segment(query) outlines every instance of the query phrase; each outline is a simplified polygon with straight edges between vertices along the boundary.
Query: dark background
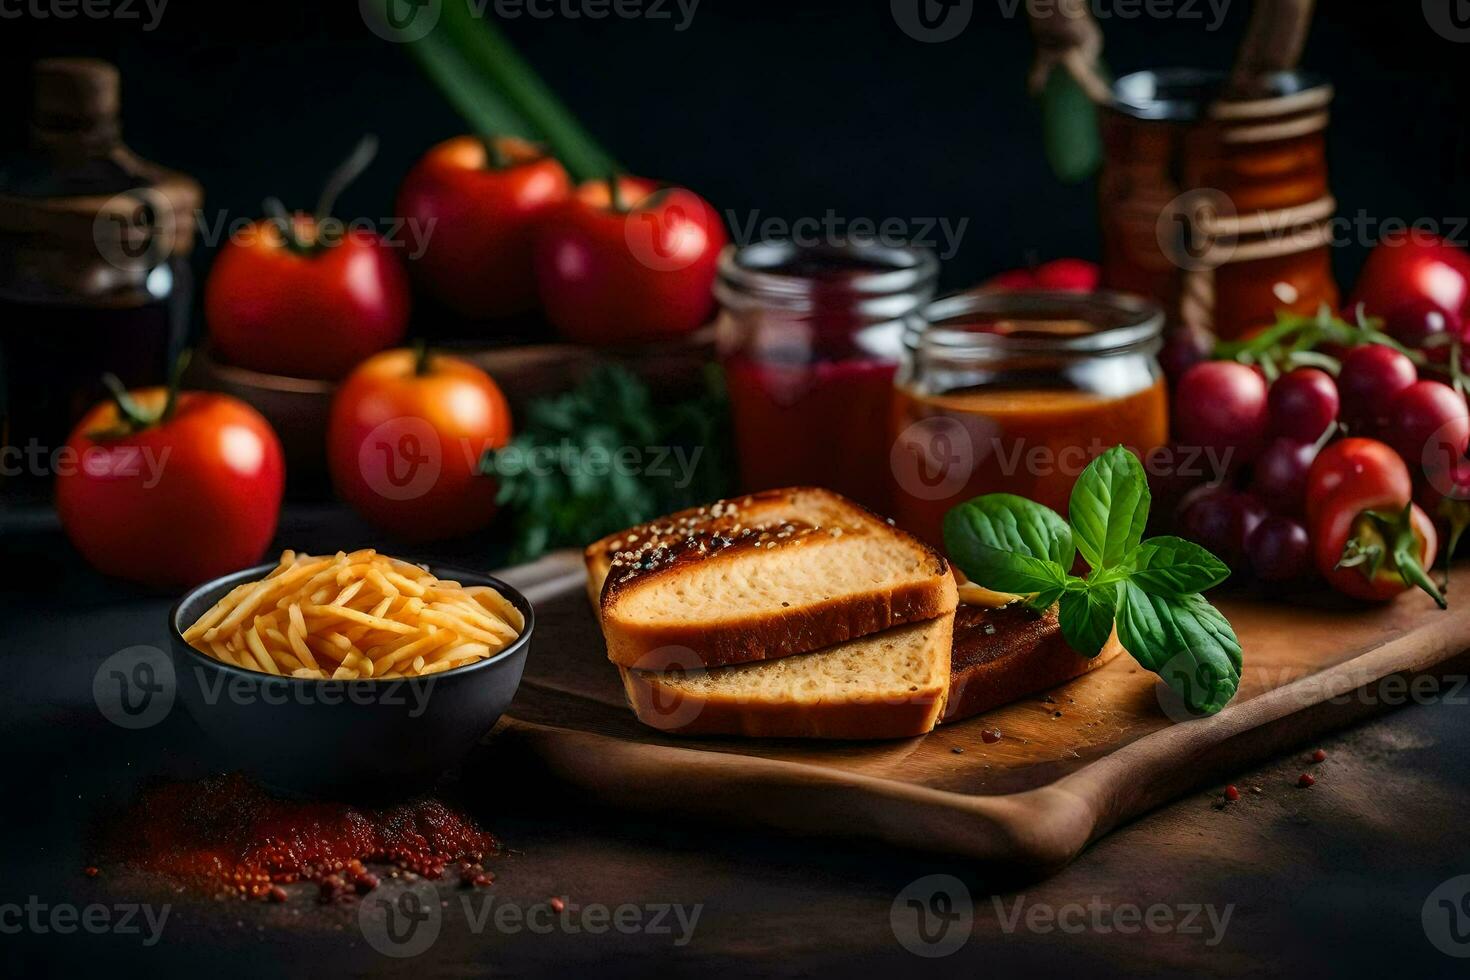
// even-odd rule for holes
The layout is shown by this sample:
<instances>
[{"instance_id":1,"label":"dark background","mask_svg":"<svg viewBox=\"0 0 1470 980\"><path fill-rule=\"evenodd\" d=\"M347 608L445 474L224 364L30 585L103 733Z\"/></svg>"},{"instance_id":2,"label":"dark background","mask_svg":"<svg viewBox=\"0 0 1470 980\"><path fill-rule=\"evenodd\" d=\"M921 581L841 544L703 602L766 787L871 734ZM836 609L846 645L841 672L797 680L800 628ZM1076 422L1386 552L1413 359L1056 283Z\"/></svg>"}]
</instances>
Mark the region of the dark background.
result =
<instances>
[{"instance_id":1,"label":"dark background","mask_svg":"<svg viewBox=\"0 0 1470 980\"><path fill-rule=\"evenodd\" d=\"M1051 881L1018 884L900 854L837 847L833 842L655 824L560 800L542 812L540 794L483 769L490 826L522 853L496 864L502 898L527 905L561 893L582 901L703 901L709 906L698 946L677 955L647 938L478 937L451 930L432 956L405 964L384 962L355 935L352 912L311 906L222 905L132 878L84 878L90 825L124 803L144 775L201 776L200 732L184 717L132 739L105 724L89 698L96 665L126 642L162 643L167 600L102 580L84 567L47 517L33 528L6 526L0 547L13 571L0 575L0 658L9 673L0 688L0 768L10 797L1 901L38 894L53 902L176 901L167 941L149 951L127 937L0 936L0 974L31 976L102 969L112 976L455 974L717 975L739 969L806 976L841 966L976 977L1085 970L1096 975L1225 973L1462 976L1462 966L1429 946L1418 914L1435 884L1467 871L1463 835L1469 753L1463 702L1408 709L1323 743L1331 756L1314 790L1295 789L1309 744L1234 781L1265 788L1231 809L1215 809L1220 786L1209 786L1112 835ZM970 220L959 252L945 267L951 289L1029 259L1098 252L1093 188L1057 184L1043 158L1038 116L1023 87L1033 48L1023 21L1002 17L998 0L978 0L970 28L951 43L921 44L898 29L885 1L801 0L764 4L703 0L685 33L666 21L517 20L503 23L508 35L598 138L634 171L687 184L742 221L761 216ZM142 155L199 177L210 216L254 217L267 194L309 208L325 175L365 131L383 137L379 161L341 201L340 216L385 217L401 174L430 144L465 128L399 48L369 33L351 0L170 0L156 32L137 22L0 18L0 152L22 145L30 59L58 53L112 58L123 69L125 138ZM1470 215L1470 48L1434 34L1415 0L1371 3L1323 2L1304 61L1338 85L1330 159L1342 214L1409 220ZM1002 935L985 896L997 890L1055 904L1098 896L1108 902L1238 902L1241 909L1228 946L1211 950L1192 937ZM913 878L936 870L962 874L985 915L974 940L952 959L923 965L893 944L888 917L891 900ZM1223 28L1209 33L1201 20L1113 20L1103 24L1114 72L1184 63L1227 67L1249 8L1234 0ZM281 541L309 547L371 539L371 532L344 512L295 508L282 523ZM1367 250L1355 244L1338 253L1339 275L1348 282Z\"/></svg>"},{"instance_id":2,"label":"dark background","mask_svg":"<svg viewBox=\"0 0 1470 980\"><path fill-rule=\"evenodd\" d=\"M1094 187L1058 184L1043 158L1038 112L1024 89L1033 46L1023 17L1004 17L1010 2L976 0L970 26L954 41L922 44L903 33L884 0L785 0L778 4L701 0L686 31L672 19L501 19L507 35L603 144L634 172L689 185L744 223L754 213L792 220L833 211L842 218L969 219L959 251L945 266L944 286L958 289L1000 269L1067 254L1098 255ZM339 204L339 216L385 217L401 175L430 144L466 128L399 47L368 32L354 2L170 0L153 32L141 0L131 0L137 21L13 17L24 0L7 0L0 26L3 91L0 150L23 143L29 60L47 54L93 54L114 60L123 71L125 139L143 156L196 175L205 186L207 214L254 217L270 194L309 209L325 176L365 131L382 137L380 159ZM1330 137L1331 180L1344 216L1440 220L1470 214L1470 49L1433 32L1418 1L1320 4L1303 67L1329 75L1338 91ZM1232 0L1219 30L1205 0L1174 0L1196 17L1104 19L1107 61L1115 73L1181 64L1228 68L1249 12L1249 0ZM1349 283L1367 251L1358 243L1339 249L1338 276ZM1103 10L1132 10L1139 0L1104 1Z\"/></svg>"}]
</instances>

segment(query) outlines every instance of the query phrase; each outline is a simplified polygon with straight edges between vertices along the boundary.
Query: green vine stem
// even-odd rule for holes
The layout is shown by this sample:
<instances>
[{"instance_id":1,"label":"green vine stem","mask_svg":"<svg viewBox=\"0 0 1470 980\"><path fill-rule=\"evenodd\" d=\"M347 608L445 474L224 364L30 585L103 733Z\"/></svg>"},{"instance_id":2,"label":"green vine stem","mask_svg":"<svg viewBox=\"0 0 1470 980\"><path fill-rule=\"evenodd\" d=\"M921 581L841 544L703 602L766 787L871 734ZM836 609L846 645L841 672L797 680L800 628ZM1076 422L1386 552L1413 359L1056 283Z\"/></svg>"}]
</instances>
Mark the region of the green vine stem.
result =
<instances>
[{"instance_id":1,"label":"green vine stem","mask_svg":"<svg viewBox=\"0 0 1470 980\"><path fill-rule=\"evenodd\" d=\"M1382 320L1368 317L1360 305L1355 314L1355 323L1346 322L1324 304L1313 317L1280 312L1275 323L1250 338L1217 343L1214 353L1215 358L1236 360L1242 363L1259 366L1270 380L1296 366L1316 366L1335 374L1340 370L1340 362L1317 348L1329 344L1350 348L1364 344L1380 344L1390 347L1408 357L1418 369L1441 373L1453 378L1461 373L1457 359L1443 365L1431 361L1422 351L1408 348L1381 330Z\"/></svg>"},{"instance_id":2,"label":"green vine stem","mask_svg":"<svg viewBox=\"0 0 1470 980\"><path fill-rule=\"evenodd\" d=\"M438 23L427 34L406 44L407 50L434 84L477 133L514 135L548 144L552 152L579 181L598 178L617 168L617 164L515 49L491 19L477 17L463 0L444 1Z\"/></svg>"}]
</instances>

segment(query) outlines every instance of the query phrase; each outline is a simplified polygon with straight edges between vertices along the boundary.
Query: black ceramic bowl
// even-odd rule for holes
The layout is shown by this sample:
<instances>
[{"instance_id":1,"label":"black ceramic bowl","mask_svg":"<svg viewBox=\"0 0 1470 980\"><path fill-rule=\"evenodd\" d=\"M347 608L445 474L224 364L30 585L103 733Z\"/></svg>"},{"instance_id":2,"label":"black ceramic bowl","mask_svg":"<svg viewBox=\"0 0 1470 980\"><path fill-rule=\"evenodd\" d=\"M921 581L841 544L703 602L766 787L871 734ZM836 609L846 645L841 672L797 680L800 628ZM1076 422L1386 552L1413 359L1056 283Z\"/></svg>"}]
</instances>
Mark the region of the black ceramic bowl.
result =
<instances>
[{"instance_id":1,"label":"black ceramic bowl","mask_svg":"<svg viewBox=\"0 0 1470 980\"><path fill-rule=\"evenodd\" d=\"M197 587L182 598L169 613L170 638L179 696L196 722L217 743L224 764L250 772L274 788L297 794L389 797L422 788L462 759L510 704L520 681L534 625L533 607L521 593L498 579L464 570L430 565L432 574L468 585L489 585L500 591L525 616L525 627L518 639L500 653L475 663L422 678L326 680L280 677L234 667L201 653L184 641L181 633L233 587L265 577L275 563L243 570Z\"/></svg>"}]
</instances>

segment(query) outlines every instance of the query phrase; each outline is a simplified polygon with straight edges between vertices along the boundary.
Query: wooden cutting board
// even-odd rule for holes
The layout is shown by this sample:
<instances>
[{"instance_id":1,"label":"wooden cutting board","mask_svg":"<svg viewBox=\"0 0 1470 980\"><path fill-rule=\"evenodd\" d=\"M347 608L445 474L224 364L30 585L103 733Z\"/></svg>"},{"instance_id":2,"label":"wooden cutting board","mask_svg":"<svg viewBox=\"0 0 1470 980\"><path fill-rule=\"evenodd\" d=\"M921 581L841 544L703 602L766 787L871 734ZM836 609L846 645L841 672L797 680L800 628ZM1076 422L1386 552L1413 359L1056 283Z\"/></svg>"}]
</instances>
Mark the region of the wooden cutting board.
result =
<instances>
[{"instance_id":1,"label":"wooden cutting board","mask_svg":"<svg viewBox=\"0 0 1470 980\"><path fill-rule=\"evenodd\" d=\"M617 672L608 662L586 595L580 554L564 552L498 574L526 592L536 607L536 629L522 687L492 742L606 804L674 817L763 825L804 834L862 839L1039 872L1059 868L1112 828L1182 793L1289 749L1307 748L1312 737L1384 710L1449 691L1448 678L1470 661L1470 602L1460 601L1442 613L1419 593L1383 607L1362 608L1325 593L1278 603L1251 596L1214 596L1235 627L1245 650L1240 693L1224 711L1210 718L1185 719L1150 675L1125 656L1066 685L912 740L860 743L668 737L637 722L625 704ZM1000 742L985 743L982 730L1000 730Z\"/></svg>"}]
</instances>

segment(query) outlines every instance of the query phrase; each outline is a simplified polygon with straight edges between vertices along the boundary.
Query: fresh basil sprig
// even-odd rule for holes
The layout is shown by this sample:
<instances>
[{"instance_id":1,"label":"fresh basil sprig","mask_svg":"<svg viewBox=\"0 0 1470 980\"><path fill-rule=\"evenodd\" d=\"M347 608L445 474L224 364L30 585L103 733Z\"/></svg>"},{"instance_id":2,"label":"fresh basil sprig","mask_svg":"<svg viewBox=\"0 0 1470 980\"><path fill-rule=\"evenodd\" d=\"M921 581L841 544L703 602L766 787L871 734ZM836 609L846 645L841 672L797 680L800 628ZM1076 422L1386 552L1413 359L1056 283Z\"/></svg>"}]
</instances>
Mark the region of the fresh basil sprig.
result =
<instances>
[{"instance_id":1,"label":"fresh basil sprig","mask_svg":"<svg viewBox=\"0 0 1470 980\"><path fill-rule=\"evenodd\" d=\"M950 509L944 521L945 544L956 565L972 581L985 588L1022 595L1039 612L1057 603L1061 629L1069 645L1088 658L1100 653L1116 626L1119 642L1141 665L1156 673L1196 714L1214 714L1229 702L1238 688L1242 664L1241 647L1227 620L1199 594L1226 580L1230 570L1205 548L1177 537L1142 538L1152 500L1140 460L1120 445L1096 458L1079 477L1070 500L1069 521L1042 505L1014 495L990 493ZM1079 551L1091 570L1083 578L1070 573Z\"/></svg>"}]
</instances>

